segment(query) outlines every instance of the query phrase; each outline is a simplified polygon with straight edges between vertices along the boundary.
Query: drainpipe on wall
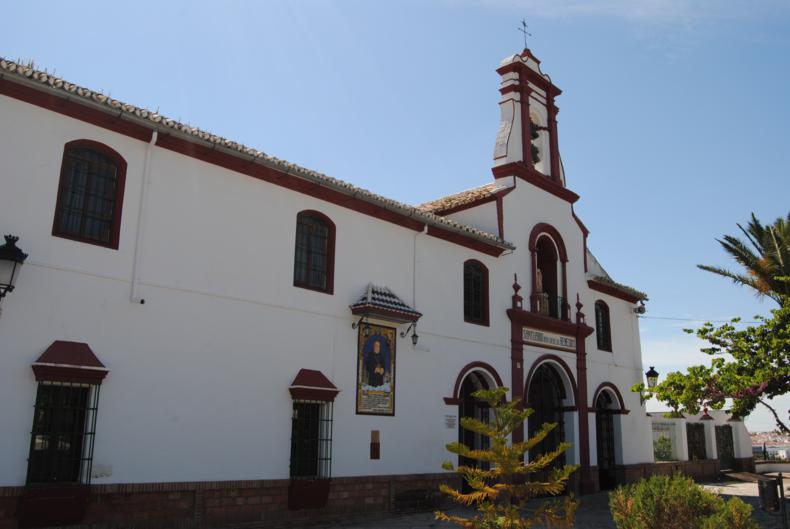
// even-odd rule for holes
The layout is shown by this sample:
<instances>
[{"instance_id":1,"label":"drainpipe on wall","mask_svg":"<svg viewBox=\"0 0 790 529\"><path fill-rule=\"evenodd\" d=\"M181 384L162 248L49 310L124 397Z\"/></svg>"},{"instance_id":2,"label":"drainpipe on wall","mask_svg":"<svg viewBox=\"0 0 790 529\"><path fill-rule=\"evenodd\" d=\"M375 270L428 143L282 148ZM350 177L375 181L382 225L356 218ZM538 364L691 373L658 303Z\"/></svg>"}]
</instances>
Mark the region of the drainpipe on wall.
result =
<instances>
[{"instance_id":1,"label":"drainpipe on wall","mask_svg":"<svg viewBox=\"0 0 790 529\"><path fill-rule=\"evenodd\" d=\"M130 301L134 303L144 304L146 300L140 297L139 292L140 273L142 261L142 247L147 209L149 180L150 178L152 152L158 138L158 133L155 129L146 148L141 186L140 199L137 224L137 230L134 251Z\"/></svg>"},{"instance_id":2,"label":"drainpipe on wall","mask_svg":"<svg viewBox=\"0 0 790 529\"><path fill-rule=\"evenodd\" d=\"M413 280L412 303L412 307L416 309L416 273L417 251L417 239L418 235L422 234L426 234L428 230L428 226L426 223L421 231L415 232L413 242Z\"/></svg>"}]
</instances>

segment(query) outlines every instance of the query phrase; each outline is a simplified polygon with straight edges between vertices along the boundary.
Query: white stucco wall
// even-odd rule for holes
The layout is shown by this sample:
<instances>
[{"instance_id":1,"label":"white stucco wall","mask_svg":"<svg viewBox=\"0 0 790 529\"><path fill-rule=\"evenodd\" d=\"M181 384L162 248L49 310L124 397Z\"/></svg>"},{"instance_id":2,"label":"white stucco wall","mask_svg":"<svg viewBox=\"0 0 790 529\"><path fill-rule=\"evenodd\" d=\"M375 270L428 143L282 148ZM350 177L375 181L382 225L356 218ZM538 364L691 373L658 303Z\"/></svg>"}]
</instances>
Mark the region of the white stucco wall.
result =
<instances>
[{"instance_id":1,"label":"white stucco wall","mask_svg":"<svg viewBox=\"0 0 790 529\"><path fill-rule=\"evenodd\" d=\"M130 300L145 143L0 95L0 157L3 161L0 230L20 236L20 245L30 256L21 271L16 290L3 301L0 322L0 438L0 485L24 484L36 386L30 366L55 339L87 342L110 371L101 388L93 465L107 475L93 479L97 483L286 478L289 471L291 399L287 388L300 368L320 369L341 391L334 404L333 476L437 472L448 455L443 445L457 439L457 429L445 427L445 415L457 415L458 407L445 405L461 369L470 362L485 361L510 385L511 326L505 311L511 304L513 276L517 272L525 300L530 294L529 231L538 222L548 222L560 231L569 255L567 275L571 305L579 293L589 324L598 294L588 290L583 268L584 242L568 203L522 182L504 200L506 237L518 247L515 252L496 258L154 146L152 153L149 195L139 267L141 305ZM63 144L76 139L94 139L116 149L128 163L119 250L113 250L51 236ZM409 337L397 340L396 411L394 418L355 415L356 333L348 306L360 296L368 282L385 285L424 314L418 325L419 345L413 348ZM642 377L637 322L630 303L607 297L611 312L613 353L596 351L594 335L588 338L588 405L602 381L618 386L631 414L619 416L619 427L630 435L620 452L623 464L651 460L650 430L638 397L626 389ZM304 209L316 209L331 218L337 229L333 296L293 287L295 216ZM490 269L490 326L484 327L463 322L463 262L473 257ZM470 222L496 233L496 207L491 204L463 213ZM576 376L574 354L525 347L525 375L535 358L549 352L562 357ZM369 460L370 429L381 431L381 460ZM567 417L574 462L578 460L576 412ZM595 417L590 413L591 457L595 462Z\"/></svg>"}]
</instances>

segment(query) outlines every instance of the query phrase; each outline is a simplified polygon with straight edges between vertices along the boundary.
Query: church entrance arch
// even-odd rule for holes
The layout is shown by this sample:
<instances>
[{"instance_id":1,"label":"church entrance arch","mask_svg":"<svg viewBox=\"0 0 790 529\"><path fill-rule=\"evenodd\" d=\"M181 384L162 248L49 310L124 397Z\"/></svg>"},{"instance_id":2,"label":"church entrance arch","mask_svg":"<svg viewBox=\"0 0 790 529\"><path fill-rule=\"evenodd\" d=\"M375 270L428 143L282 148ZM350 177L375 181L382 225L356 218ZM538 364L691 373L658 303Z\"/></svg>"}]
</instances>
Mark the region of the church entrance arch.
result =
<instances>
[{"instance_id":1,"label":"church entrance arch","mask_svg":"<svg viewBox=\"0 0 790 529\"><path fill-rule=\"evenodd\" d=\"M617 401L608 390L601 390L595 402L596 422L597 462L599 477L599 485L602 490L610 490L616 486L615 464L616 438L614 424L614 416L617 411Z\"/></svg>"},{"instance_id":2,"label":"church entrance arch","mask_svg":"<svg viewBox=\"0 0 790 529\"><path fill-rule=\"evenodd\" d=\"M489 379L480 371L471 371L464 378L459 391L459 401L458 441L473 450L486 449L490 446L488 437L482 435L463 428L461 424L461 418L473 418L485 422L489 422L490 408L486 402L474 396L474 392L483 389L491 389L496 386L494 381ZM458 465L471 466L476 466L487 469L489 464L459 456ZM462 488L463 492L471 492L470 488L465 480Z\"/></svg>"},{"instance_id":3,"label":"church entrance arch","mask_svg":"<svg viewBox=\"0 0 790 529\"><path fill-rule=\"evenodd\" d=\"M528 458L533 461L543 454L557 449L560 444L566 440L566 434L565 413L566 409L565 402L569 395L562 375L555 365L549 362L544 362L535 368L528 382L526 405L534 411L528 419L528 435L531 436L538 432L544 423L556 423L556 427L548 433L544 440L531 450ZM554 462L553 466L560 466L565 464L567 455L563 452Z\"/></svg>"}]
</instances>

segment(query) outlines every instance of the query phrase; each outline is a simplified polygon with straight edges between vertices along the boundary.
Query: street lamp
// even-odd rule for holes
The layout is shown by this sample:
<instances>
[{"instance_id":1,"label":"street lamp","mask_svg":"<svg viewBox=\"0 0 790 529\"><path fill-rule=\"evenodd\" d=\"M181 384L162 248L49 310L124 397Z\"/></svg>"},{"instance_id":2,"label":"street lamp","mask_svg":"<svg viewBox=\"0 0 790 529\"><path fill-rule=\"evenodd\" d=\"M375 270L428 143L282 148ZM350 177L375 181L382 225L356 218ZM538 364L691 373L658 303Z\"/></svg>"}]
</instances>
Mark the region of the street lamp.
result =
<instances>
[{"instance_id":1,"label":"street lamp","mask_svg":"<svg viewBox=\"0 0 790 529\"><path fill-rule=\"evenodd\" d=\"M652 365L649 370L645 373L647 381L648 388L653 389L657 385L659 374Z\"/></svg>"},{"instance_id":2,"label":"street lamp","mask_svg":"<svg viewBox=\"0 0 790 529\"><path fill-rule=\"evenodd\" d=\"M13 291L18 269L28 256L15 245L19 238L11 235L5 235L5 243L0 248L0 300L8 293Z\"/></svg>"}]
</instances>

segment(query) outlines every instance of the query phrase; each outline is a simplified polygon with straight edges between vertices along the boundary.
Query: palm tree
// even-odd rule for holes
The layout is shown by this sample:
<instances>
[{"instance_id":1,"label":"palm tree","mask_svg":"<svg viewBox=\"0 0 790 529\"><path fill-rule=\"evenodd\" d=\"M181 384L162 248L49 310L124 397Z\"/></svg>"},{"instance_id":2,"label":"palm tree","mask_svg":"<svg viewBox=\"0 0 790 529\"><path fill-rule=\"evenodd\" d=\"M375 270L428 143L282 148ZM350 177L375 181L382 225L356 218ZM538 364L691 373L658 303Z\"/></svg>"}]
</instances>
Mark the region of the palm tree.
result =
<instances>
[{"instance_id":1,"label":"palm tree","mask_svg":"<svg viewBox=\"0 0 790 529\"><path fill-rule=\"evenodd\" d=\"M751 219L746 228L738 224L739 229L746 237L749 243L730 235L725 235L722 240L717 239L724 249L729 254L745 269L745 273L735 273L723 268L706 265L696 265L701 269L729 278L735 283L753 288L759 296L768 296L781 304L781 299L790 297L790 281L786 278L790 277L790 212L786 219L780 217L771 225L764 227L752 212Z\"/></svg>"}]
</instances>

